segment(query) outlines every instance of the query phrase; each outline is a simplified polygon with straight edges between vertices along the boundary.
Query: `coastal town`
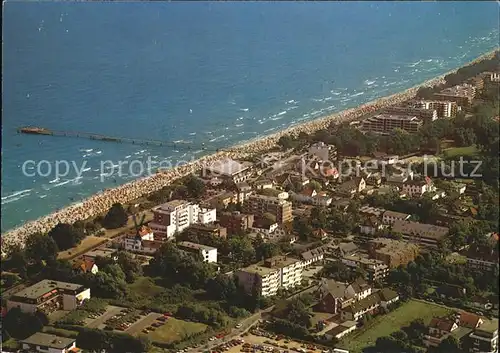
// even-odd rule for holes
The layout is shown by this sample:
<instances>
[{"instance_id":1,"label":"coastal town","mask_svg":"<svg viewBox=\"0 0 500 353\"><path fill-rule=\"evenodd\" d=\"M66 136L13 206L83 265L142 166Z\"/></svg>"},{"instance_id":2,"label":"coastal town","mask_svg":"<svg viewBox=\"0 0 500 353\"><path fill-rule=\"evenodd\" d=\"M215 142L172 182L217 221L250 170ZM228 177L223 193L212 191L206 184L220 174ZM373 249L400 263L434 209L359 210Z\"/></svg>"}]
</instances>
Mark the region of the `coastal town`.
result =
<instances>
[{"instance_id":1,"label":"coastal town","mask_svg":"<svg viewBox=\"0 0 500 353\"><path fill-rule=\"evenodd\" d=\"M500 79L499 52L487 54L464 67L396 95L298 126L237 148L201 158L195 162L114 188L2 235L2 352L309 352L362 353L395 352L490 352L498 352L499 275L498 190L499 99Z\"/></svg>"}]
</instances>

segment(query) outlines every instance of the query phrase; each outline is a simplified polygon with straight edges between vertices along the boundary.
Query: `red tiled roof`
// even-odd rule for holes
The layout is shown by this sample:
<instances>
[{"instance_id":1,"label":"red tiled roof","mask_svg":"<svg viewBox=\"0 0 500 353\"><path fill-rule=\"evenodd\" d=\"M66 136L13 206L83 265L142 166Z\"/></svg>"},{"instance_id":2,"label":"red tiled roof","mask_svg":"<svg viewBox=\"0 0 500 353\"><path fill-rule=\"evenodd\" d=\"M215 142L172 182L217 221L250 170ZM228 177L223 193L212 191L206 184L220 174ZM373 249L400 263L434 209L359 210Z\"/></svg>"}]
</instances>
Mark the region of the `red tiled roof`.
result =
<instances>
[{"instance_id":1,"label":"red tiled roof","mask_svg":"<svg viewBox=\"0 0 500 353\"><path fill-rule=\"evenodd\" d=\"M470 328L476 328L480 322L481 318L477 315L467 312L461 312L460 315L460 324L458 325Z\"/></svg>"}]
</instances>

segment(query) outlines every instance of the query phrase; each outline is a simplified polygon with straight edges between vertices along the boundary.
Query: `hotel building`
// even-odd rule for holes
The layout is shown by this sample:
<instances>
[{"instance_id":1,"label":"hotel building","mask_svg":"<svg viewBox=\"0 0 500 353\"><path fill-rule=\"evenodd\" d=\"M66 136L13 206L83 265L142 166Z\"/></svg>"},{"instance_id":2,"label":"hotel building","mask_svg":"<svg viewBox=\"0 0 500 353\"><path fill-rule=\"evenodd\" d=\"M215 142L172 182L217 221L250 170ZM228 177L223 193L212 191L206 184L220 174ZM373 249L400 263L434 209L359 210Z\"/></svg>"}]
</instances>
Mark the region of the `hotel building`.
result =
<instances>
[{"instance_id":1,"label":"hotel building","mask_svg":"<svg viewBox=\"0 0 500 353\"><path fill-rule=\"evenodd\" d=\"M436 111L439 118L454 118L460 109L456 102L452 101L440 100L424 100L419 102L422 108L428 109L432 109Z\"/></svg>"},{"instance_id":2,"label":"hotel building","mask_svg":"<svg viewBox=\"0 0 500 353\"><path fill-rule=\"evenodd\" d=\"M302 271L303 267L301 261L297 259L285 256L276 256L260 263L249 266L245 268L239 269L236 273L239 283L248 293L259 293L262 297L275 296L280 288L289 289L301 284L302 278Z\"/></svg>"},{"instance_id":3,"label":"hotel building","mask_svg":"<svg viewBox=\"0 0 500 353\"><path fill-rule=\"evenodd\" d=\"M361 130L367 132L371 132L383 134L388 134L396 129L401 129L406 131L409 133L417 133L424 123L419 119L415 116L402 115L380 114L369 118L363 121L361 126Z\"/></svg>"},{"instance_id":4,"label":"hotel building","mask_svg":"<svg viewBox=\"0 0 500 353\"><path fill-rule=\"evenodd\" d=\"M38 311L49 313L58 310L73 310L82 304L85 300L90 299L90 289L78 284L47 280L43 280L16 293L7 300L7 311L13 308L19 308L22 312L29 313L34 313Z\"/></svg>"},{"instance_id":5,"label":"hotel building","mask_svg":"<svg viewBox=\"0 0 500 353\"><path fill-rule=\"evenodd\" d=\"M462 84L464 85L459 85L445 89L438 93L435 93L434 96L437 100L446 101L451 101L456 102L458 106L463 107L469 107L476 94L476 89L474 86L467 84Z\"/></svg>"},{"instance_id":6,"label":"hotel building","mask_svg":"<svg viewBox=\"0 0 500 353\"><path fill-rule=\"evenodd\" d=\"M283 199L276 197L261 195L251 195L245 202L243 206L243 211L248 214L253 214L257 218L262 218L265 213L269 213L275 216L277 223L287 223L292 221L292 203Z\"/></svg>"},{"instance_id":7,"label":"hotel building","mask_svg":"<svg viewBox=\"0 0 500 353\"><path fill-rule=\"evenodd\" d=\"M213 263L217 263L217 248L191 242L184 241L177 244L177 247L181 250L188 253L197 254L201 255L204 262Z\"/></svg>"},{"instance_id":8,"label":"hotel building","mask_svg":"<svg viewBox=\"0 0 500 353\"><path fill-rule=\"evenodd\" d=\"M177 232L181 232L192 224L199 223L206 224L214 222L216 219L216 209L209 209L201 208L197 205L181 200L174 200L154 208L153 207L154 220L148 224L156 237L169 239L173 237Z\"/></svg>"}]
</instances>

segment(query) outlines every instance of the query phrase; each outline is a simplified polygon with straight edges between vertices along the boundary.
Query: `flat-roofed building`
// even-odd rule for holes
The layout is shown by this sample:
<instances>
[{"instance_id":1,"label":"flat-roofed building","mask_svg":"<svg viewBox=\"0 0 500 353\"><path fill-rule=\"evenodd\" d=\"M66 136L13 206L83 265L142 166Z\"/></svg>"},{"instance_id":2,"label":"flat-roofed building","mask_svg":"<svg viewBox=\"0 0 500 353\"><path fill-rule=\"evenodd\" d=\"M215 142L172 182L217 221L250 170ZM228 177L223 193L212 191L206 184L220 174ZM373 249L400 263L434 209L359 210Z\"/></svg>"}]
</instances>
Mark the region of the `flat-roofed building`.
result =
<instances>
[{"instance_id":1,"label":"flat-roofed building","mask_svg":"<svg viewBox=\"0 0 500 353\"><path fill-rule=\"evenodd\" d=\"M227 158L215 162L209 166L205 167L203 171L204 176L209 178L216 177L223 179L227 179L231 180L236 183L240 183L247 180L251 174L252 163L248 162L240 162Z\"/></svg>"},{"instance_id":2,"label":"flat-roofed building","mask_svg":"<svg viewBox=\"0 0 500 353\"><path fill-rule=\"evenodd\" d=\"M436 247L438 242L443 239L449 233L449 228L428 224L410 221L403 221L397 220L393 222L392 231L399 233L401 233L404 240L416 243L423 246Z\"/></svg>"},{"instance_id":3,"label":"flat-roofed building","mask_svg":"<svg viewBox=\"0 0 500 353\"><path fill-rule=\"evenodd\" d=\"M38 332L25 339L20 341L21 344L24 351L33 352L58 353L76 353L80 351L80 349L76 348L76 339L64 337L46 333Z\"/></svg>"},{"instance_id":4,"label":"flat-roofed building","mask_svg":"<svg viewBox=\"0 0 500 353\"><path fill-rule=\"evenodd\" d=\"M434 96L437 100L451 101L456 102L458 106L462 107L466 107L470 106L476 94L476 89L473 85L467 84L459 85L444 89L438 93L435 93Z\"/></svg>"},{"instance_id":5,"label":"flat-roofed building","mask_svg":"<svg viewBox=\"0 0 500 353\"><path fill-rule=\"evenodd\" d=\"M98 257L100 257L114 260L115 261L118 259L117 254L117 249L111 248L102 247L95 249L85 253L83 255L84 260L94 260Z\"/></svg>"},{"instance_id":6,"label":"flat-roofed building","mask_svg":"<svg viewBox=\"0 0 500 353\"><path fill-rule=\"evenodd\" d=\"M415 260L419 253L419 249L417 245L388 238L377 238L369 241L369 250L370 256L385 263L390 269L396 268L401 265L405 265Z\"/></svg>"},{"instance_id":7,"label":"flat-roofed building","mask_svg":"<svg viewBox=\"0 0 500 353\"><path fill-rule=\"evenodd\" d=\"M438 113L436 109L419 105L413 106L394 106L388 107L384 109L384 113L394 115L400 115L415 116L420 119L425 123L434 121L438 119Z\"/></svg>"},{"instance_id":8,"label":"flat-roofed building","mask_svg":"<svg viewBox=\"0 0 500 353\"><path fill-rule=\"evenodd\" d=\"M283 256L276 256L274 257L238 270L236 276L240 285L249 293L259 293L262 297L275 296L280 288L289 289L298 286L302 280L302 265L300 260L291 257Z\"/></svg>"},{"instance_id":9,"label":"flat-roofed building","mask_svg":"<svg viewBox=\"0 0 500 353\"><path fill-rule=\"evenodd\" d=\"M372 132L382 134L387 134L391 133L394 129L401 129L406 131L409 133L417 133L423 125L423 121L415 116L405 115L379 114L363 121L361 127L361 131Z\"/></svg>"},{"instance_id":10,"label":"flat-roofed building","mask_svg":"<svg viewBox=\"0 0 500 353\"><path fill-rule=\"evenodd\" d=\"M231 235L244 233L249 230L253 227L254 219L254 214L246 214L236 211L234 212L222 212L219 217L219 224L227 228L227 233Z\"/></svg>"},{"instance_id":11,"label":"flat-roofed building","mask_svg":"<svg viewBox=\"0 0 500 353\"><path fill-rule=\"evenodd\" d=\"M34 313L38 311L49 313L58 310L74 310L86 300L90 299L90 289L78 284L48 280L43 280L16 293L7 300L7 311L13 308L17 308L26 313Z\"/></svg>"},{"instance_id":12,"label":"flat-roofed building","mask_svg":"<svg viewBox=\"0 0 500 353\"><path fill-rule=\"evenodd\" d=\"M410 219L411 215L409 214L392 211L387 210L382 213L382 222L385 224L392 224L395 220L405 221L409 219Z\"/></svg>"},{"instance_id":13,"label":"flat-roofed building","mask_svg":"<svg viewBox=\"0 0 500 353\"><path fill-rule=\"evenodd\" d=\"M366 272L366 279L372 282L375 281L380 280L388 276L389 272L389 267L382 261L377 259L373 259L368 257L361 254L353 253L355 254L347 255L341 258L341 262L352 269L353 271L357 268L363 268Z\"/></svg>"},{"instance_id":14,"label":"flat-roofed building","mask_svg":"<svg viewBox=\"0 0 500 353\"><path fill-rule=\"evenodd\" d=\"M202 258L204 262L213 263L217 263L217 248L212 247L201 244L185 241L183 242L179 242L177 245L178 248L183 251L194 254L199 254Z\"/></svg>"},{"instance_id":15,"label":"flat-roofed building","mask_svg":"<svg viewBox=\"0 0 500 353\"><path fill-rule=\"evenodd\" d=\"M436 111L438 118L454 118L460 109L456 102L452 101L440 100L424 100L419 102L422 107L426 109L431 109Z\"/></svg>"},{"instance_id":16,"label":"flat-roofed building","mask_svg":"<svg viewBox=\"0 0 500 353\"><path fill-rule=\"evenodd\" d=\"M336 150L334 146L332 146L320 141L310 146L308 151L309 155L317 157L320 161L328 161L336 157Z\"/></svg>"},{"instance_id":17,"label":"flat-roofed building","mask_svg":"<svg viewBox=\"0 0 500 353\"><path fill-rule=\"evenodd\" d=\"M194 224L187 228L187 232L190 234L201 237L212 237L223 238L223 239L227 238L227 229L218 224L214 224L210 223L211 224Z\"/></svg>"},{"instance_id":18,"label":"flat-roofed building","mask_svg":"<svg viewBox=\"0 0 500 353\"><path fill-rule=\"evenodd\" d=\"M169 239L173 237L176 233L181 232L193 224L198 223L205 224L214 222L216 219L216 209L199 208L201 206L182 200L174 200L156 207L152 209L154 216L153 221L149 223L149 226L153 231L156 238L164 238Z\"/></svg>"},{"instance_id":19,"label":"flat-roofed building","mask_svg":"<svg viewBox=\"0 0 500 353\"><path fill-rule=\"evenodd\" d=\"M243 206L243 210L245 213L252 214L257 218L263 218L265 213L269 213L275 216L278 223L287 223L292 221L292 206L291 202L282 199L278 197L267 196L263 195L251 195L245 202Z\"/></svg>"}]
</instances>

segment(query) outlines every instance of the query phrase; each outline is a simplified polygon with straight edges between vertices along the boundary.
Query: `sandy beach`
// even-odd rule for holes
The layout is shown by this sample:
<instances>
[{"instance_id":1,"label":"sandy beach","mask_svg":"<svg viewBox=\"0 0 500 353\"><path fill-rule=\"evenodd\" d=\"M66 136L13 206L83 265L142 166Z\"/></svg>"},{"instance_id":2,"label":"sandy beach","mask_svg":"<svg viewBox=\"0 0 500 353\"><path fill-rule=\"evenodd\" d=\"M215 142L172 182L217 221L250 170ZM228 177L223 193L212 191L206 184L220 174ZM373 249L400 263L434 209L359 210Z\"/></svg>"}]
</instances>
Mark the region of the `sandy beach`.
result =
<instances>
[{"instance_id":1,"label":"sandy beach","mask_svg":"<svg viewBox=\"0 0 500 353\"><path fill-rule=\"evenodd\" d=\"M356 120L365 115L389 106L398 104L408 100L414 98L419 87L426 86L432 86L444 82L444 75L457 71L456 69L447 73L401 92L396 94L378 99L360 106L326 116L294 126L271 135L256 139L237 146L231 147L231 151L223 151L203 157L189 164L163 171L152 176L141 178L111 189L107 189L80 202L33 221L28 222L21 226L1 235L2 247L2 256L8 253L10 246L17 244L23 246L26 239L30 234L37 232L46 232L59 223L73 223L78 220L83 220L104 213L116 202L126 203L161 189L179 178L201 169L206 166L224 158L231 158L236 159L266 151L275 146L279 138L287 134L297 135L302 132L311 133L326 128L333 121L342 122ZM477 58L471 63L492 57L495 52L490 52Z\"/></svg>"}]
</instances>

